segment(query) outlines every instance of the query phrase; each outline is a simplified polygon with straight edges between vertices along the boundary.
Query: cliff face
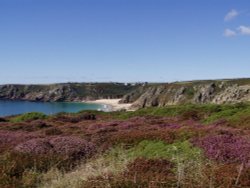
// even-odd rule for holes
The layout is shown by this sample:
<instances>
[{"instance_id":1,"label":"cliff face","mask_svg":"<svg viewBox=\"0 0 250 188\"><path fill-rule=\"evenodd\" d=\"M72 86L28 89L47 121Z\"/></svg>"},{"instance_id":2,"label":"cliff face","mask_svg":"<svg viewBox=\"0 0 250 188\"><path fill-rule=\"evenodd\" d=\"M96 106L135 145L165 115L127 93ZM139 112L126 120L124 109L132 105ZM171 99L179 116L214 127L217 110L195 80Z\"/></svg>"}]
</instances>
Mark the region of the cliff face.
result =
<instances>
[{"instance_id":1,"label":"cliff face","mask_svg":"<svg viewBox=\"0 0 250 188\"><path fill-rule=\"evenodd\" d=\"M162 106L192 103L198 104L213 103L219 104L226 103L235 103L239 102L250 101L250 79L240 79L236 80L227 80L205 81L182 82L158 84L139 84L133 85L129 84L127 85L120 83L70 83L64 84L42 85L4 85L0 86L0 99L20 100L39 101L80 101L85 100L108 99L122 98L121 103L133 103L132 108L136 109L148 107L164 107Z\"/></svg>"},{"instance_id":2,"label":"cliff face","mask_svg":"<svg viewBox=\"0 0 250 188\"><path fill-rule=\"evenodd\" d=\"M0 86L0 99L20 100L39 101L72 101L93 100L103 98L120 98L135 89L138 86L127 85L120 83L68 83L66 84L40 85L4 85Z\"/></svg>"},{"instance_id":3,"label":"cliff face","mask_svg":"<svg viewBox=\"0 0 250 188\"><path fill-rule=\"evenodd\" d=\"M217 104L228 103L234 103L239 102L250 101L250 79L241 79L241 80L201 81L189 82L185 82L166 84L150 85L141 87L124 96L120 103L133 103L132 107L136 109L140 108L156 106L163 107L163 106L172 105L192 103L198 104L213 103Z\"/></svg>"}]
</instances>

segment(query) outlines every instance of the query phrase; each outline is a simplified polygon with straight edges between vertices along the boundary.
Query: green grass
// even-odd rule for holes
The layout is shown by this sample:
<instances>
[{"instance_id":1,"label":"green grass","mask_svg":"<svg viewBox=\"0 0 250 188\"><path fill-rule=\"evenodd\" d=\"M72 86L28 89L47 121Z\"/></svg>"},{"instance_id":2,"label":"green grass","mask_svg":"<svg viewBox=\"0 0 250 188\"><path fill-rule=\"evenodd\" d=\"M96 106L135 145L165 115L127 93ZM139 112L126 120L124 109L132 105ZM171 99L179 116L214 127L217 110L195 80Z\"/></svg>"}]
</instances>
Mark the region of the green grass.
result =
<instances>
[{"instance_id":1,"label":"green grass","mask_svg":"<svg viewBox=\"0 0 250 188\"><path fill-rule=\"evenodd\" d=\"M210 114L207 118L202 121L205 123L212 123L222 119L228 120L229 122L236 123L242 119L240 118L246 117L250 117L250 105L248 104L238 103L240 104L230 105L218 105L217 109L219 110L217 111L212 111Z\"/></svg>"},{"instance_id":2,"label":"green grass","mask_svg":"<svg viewBox=\"0 0 250 188\"><path fill-rule=\"evenodd\" d=\"M171 144L166 144L165 142L161 141L153 141L145 140L141 142L138 145L133 148L129 150L129 156L133 156L134 158L141 157L152 159L167 159L173 162L177 162L177 159L186 160L196 159L196 158L201 156L202 154L201 150L198 148L194 147L187 141L182 142L178 142Z\"/></svg>"},{"instance_id":3,"label":"green grass","mask_svg":"<svg viewBox=\"0 0 250 188\"><path fill-rule=\"evenodd\" d=\"M32 113L27 113L14 117L10 119L10 122L18 123L19 122L28 121L42 119L46 119L47 117L48 116L42 113L36 112L30 112Z\"/></svg>"},{"instance_id":4,"label":"green grass","mask_svg":"<svg viewBox=\"0 0 250 188\"><path fill-rule=\"evenodd\" d=\"M116 119L123 119L125 120L133 117L142 116L175 117L181 117L187 119L192 118L192 116L196 116L203 123L212 123L218 121L216 120L225 119L230 121L236 123L241 120L242 117L250 117L250 103L240 103L236 104L228 104L224 105L210 104L201 104L203 105L193 104L179 105L163 107L153 107L141 109L131 112L102 112L89 110L87 111L81 111L77 113L61 113L50 116L53 117L63 114L79 115L85 113L91 113L96 115L105 116ZM40 119L44 119L48 117L44 113L33 112L32 113L28 113L17 116L10 119L11 122L19 122Z\"/></svg>"},{"instance_id":5,"label":"green grass","mask_svg":"<svg viewBox=\"0 0 250 188\"><path fill-rule=\"evenodd\" d=\"M250 117L250 103L239 103L237 104L227 104L223 105L211 104L204 104L200 105L194 104L180 105L163 107L159 107L155 108L153 107L142 109L132 112L125 112L121 113L117 112L112 114L114 118L123 119L127 119L138 116L144 116L175 117L180 117L184 119L189 119L195 117L203 123L207 124L216 122L221 119L227 120L233 124L237 124L243 118Z\"/></svg>"}]
</instances>

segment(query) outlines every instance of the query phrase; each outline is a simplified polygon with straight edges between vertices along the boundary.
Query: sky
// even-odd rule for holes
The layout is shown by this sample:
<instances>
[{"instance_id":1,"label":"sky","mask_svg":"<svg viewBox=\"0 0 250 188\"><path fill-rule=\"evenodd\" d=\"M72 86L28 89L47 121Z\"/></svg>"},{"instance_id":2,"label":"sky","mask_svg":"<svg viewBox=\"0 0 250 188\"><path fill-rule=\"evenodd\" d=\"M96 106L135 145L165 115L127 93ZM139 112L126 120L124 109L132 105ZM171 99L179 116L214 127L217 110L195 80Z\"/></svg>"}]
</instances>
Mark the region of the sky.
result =
<instances>
[{"instance_id":1,"label":"sky","mask_svg":"<svg viewBox=\"0 0 250 188\"><path fill-rule=\"evenodd\" d=\"M250 77L250 0L244 0L0 0L0 84L19 83L29 84L34 83L79 82L168 82L203 79L240 78Z\"/></svg>"}]
</instances>

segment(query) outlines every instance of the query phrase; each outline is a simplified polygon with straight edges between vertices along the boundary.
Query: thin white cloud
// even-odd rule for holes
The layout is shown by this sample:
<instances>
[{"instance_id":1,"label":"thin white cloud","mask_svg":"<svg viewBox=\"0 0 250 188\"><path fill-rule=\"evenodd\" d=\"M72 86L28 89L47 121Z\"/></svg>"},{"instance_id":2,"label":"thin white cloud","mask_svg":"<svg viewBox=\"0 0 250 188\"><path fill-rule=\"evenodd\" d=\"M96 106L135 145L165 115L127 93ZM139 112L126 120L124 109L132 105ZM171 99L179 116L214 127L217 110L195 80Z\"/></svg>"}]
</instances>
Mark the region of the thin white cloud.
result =
<instances>
[{"instance_id":1,"label":"thin white cloud","mask_svg":"<svg viewBox=\"0 0 250 188\"><path fill-rule=\"evenodd\" d=\"M237 35L236 32L230 29L225 29L224 34L225 37L232 37Z\"/></svg>"},{"instance_id":2,"label":"thin white cloud","mask_svg":"<svg viewBox=\"0 0 250 188\"><path fill-rule=\"evenodd\" d=\"M246 26L242 25L240 26L239 26L237 30L238 30L240 34L245 35L250 35L250 26Z\"/></svg>"},{"instance_id":3,"label":"thin white cloud","mask_svg":"<svg viewBox=\"0 0 250 188\"><path fill-rule=\"evenodd\" d=\"M227 13L224 19L224 21L230 21L235 18L239 15L238 11L234 9L231 10L231 11Z\"/></svg>"}]
</instances>

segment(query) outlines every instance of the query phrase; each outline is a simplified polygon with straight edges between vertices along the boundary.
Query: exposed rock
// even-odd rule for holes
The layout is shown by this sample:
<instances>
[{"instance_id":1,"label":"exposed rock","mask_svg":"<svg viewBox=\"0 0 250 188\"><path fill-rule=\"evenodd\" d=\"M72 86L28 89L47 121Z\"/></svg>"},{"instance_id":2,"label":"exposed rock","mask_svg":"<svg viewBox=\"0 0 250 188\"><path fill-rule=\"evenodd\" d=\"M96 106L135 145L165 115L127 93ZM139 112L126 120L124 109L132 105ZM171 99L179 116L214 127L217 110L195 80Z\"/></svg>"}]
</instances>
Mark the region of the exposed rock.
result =
<instances>
[{"instance_id":1,"label":"exposed rock","mask_svg":"<svg viewBox=\"0 0 250 188\"><path fill-rule=\"evenodd\" d=\"M214 103L218 103L219 104L233 102L233 103L238 102L250 101L250 85L240 86L235 85L230 87L229 87L224 90L222 90L219 94L215 96L212 102Z\"/></svg>"},{"instance_id":2,"label":"exposed rock","mask_svg":"<svg viewBox=\"0 0 250 188\"><path fill-rule=\"evenodd\" d=\"M197 93L194 97L194 102L197 103L206 103L211 102L211 101L214 96L216 88L216 85L213 83L209 84L204 86L202 85L197 88Z\"/></svg>"},{"instance_id":3,"label":"exposed rock","mask_svg":"<svg viewBox=\"0 0 250 188\"><path fill-rule=\"evenodd\" d=\"M38 101L42 101L46 102L53 101L57 102L62 101L77 101L90 100L94 100L102 98L111 98L109 99L122 98L126 94L134 90L140 86L138 85L126 85L122 83L80 83L68 83L64 84L42 85L4 85L0 86L0 99L19 100Z\"/></svg>"},{"instance_id":4,"label":"exposed rock","mask_svg":"<svg viewBox=\"0 0 250 188\"><path fill-rule=\"evenodd\" d=\"M250 101L250 79L243 79L241 80L231 80L203 81L163 84L154 85L152 84L146 87L138 89L138 92L134 91L132 93L125 95L121 102L129 102L133 103L132 108L136 109L154 106L158 106L160 107L170 105L185 104L192 103L199 104L214 103L218 104L225 103L235 103L239 102Z\"/></svg>"},{"instance_id":5,"label":"exposed rock","mask_svg":"<svg viewBox=\"0 0 250 188\"><path fill-rule=\"evenodd\" d=\"M250 79L236 79L234 80L225 80L203 81L183 82L155 84L133 84L111 83L72 83L48 85L4 85L0 86L0 99L22 100L37 101L81 101L85 100L108 99L122 98L118 103L133 103L131 108L135 109L155 106L157 107L161 107L169 105L174 105L192 103L198 104L213 103L219 104L224 103L232 103L250 101Z\"/></svg>"}]
</instances>

